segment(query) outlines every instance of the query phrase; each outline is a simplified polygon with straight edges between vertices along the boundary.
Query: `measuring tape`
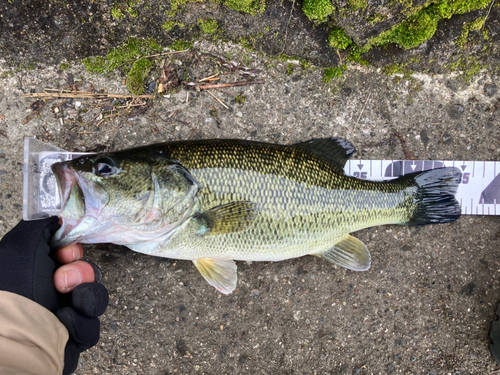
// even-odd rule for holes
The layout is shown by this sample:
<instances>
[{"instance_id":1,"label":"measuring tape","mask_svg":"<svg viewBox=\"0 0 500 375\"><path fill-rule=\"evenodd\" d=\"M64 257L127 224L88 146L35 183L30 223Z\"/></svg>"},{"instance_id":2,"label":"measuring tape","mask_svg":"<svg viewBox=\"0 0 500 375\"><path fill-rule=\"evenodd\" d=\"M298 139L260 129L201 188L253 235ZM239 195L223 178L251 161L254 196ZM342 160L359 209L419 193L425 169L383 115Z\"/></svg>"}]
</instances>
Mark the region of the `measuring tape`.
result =
<instances>
[{"instance_id":1,"label":"measuring tape","mask_svg":"<svg viewBox=\"0 0 500 375\"><path fill-rule=\"evenodd\" d=\"M463 215L500 215L500 162L496 161L446 161L412 160L348 160L344 168L346 174L357 178L380 181L393 179L406 174L422 171L446 167L455 167L462 171L462 179L457 192L456 197L457 201L461 204Z\"/></svg>"}]
</instances>

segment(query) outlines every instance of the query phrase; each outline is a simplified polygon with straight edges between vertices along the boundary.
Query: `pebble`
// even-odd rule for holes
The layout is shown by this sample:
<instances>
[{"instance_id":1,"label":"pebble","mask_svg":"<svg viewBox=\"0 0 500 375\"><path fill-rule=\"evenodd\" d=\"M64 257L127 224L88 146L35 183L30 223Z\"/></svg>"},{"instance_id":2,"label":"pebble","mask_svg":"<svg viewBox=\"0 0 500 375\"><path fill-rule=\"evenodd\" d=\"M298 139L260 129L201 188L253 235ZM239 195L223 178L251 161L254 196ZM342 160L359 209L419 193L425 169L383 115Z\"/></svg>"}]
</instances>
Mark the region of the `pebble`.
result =
<instances>
[{"instance_id":1,"label":"pebble","mask_svg":"<svg viewBox=\"0 0 500 375\"><path fill-rule=\"evenodd\" d=\"M77 109L83 104L79 101L75 101L74 103L75 109Z\"/></svg>"},{"instance_id":2,"label":"pebble","mask_svg":"<svg viewBox=\"0 0 500 375\"><path fill-rule=\"evenodd\" d=\"M498 89L498 87L494 84L485 84L484 87L484 94L488 97L492 97L497 93Z\"/></svg>"},{"instance_id":3,"label":"pebble","mask_svg":"<svg viewBox=\"0 0 500 375\"><path fill-rule=\"evenodd\" d=\"M449 113L450 117L454 118L458 118L462 116L464 113L464 108L462 105L458 104L453 104L455 105L452 105L449 111Z\"/></svg>"},{"instance_id":4,"label":"pebble","mask_svg":"<svg viewBox=\"0 0 500 375\"><path fill-rule=\"evenodd\" d=\"M154 93L156 87L156 83L153 81L149 83L147 87L147 91L151 93Z\"/></svg>"},{"instance_id":5,"label":"pebble","mask_svg":"<svg viewBox=\"0 0 500 375\"><path fill-rule=\"evenodd\" d=\"M239 110L236 114L236 116L241 117L243 116L242 112L239 112Z\"/></svg>"}]
</instances>

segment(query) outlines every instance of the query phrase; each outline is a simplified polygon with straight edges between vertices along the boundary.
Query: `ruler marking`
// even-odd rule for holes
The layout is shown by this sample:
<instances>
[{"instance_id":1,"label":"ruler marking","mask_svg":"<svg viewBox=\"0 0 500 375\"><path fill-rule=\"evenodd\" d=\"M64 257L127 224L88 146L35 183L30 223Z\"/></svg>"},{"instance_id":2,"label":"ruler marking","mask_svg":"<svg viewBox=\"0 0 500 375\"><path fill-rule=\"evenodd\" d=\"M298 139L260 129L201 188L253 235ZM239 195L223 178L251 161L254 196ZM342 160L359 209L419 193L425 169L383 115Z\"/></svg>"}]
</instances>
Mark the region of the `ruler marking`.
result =
<instances>
[{"instance_id":1,"label":"ruler marking","mask_svg":"<svg viewBox=\"0 0 500 375\"><path fill-rule=\"evenodd\" d=\"M482 199L482 215L484 215L484 199Z\"/></svg>"},{"instance_id":2,"label":"ruler marking","mask_svg":"<svg viewBox=\"0 0 500 375\"><path fill-rule=\"evenodd\" d=\"M496 199L494 199L494 213L496 216L496 208L497 202L496 204Z\"/></svg>"},{"instance_id":3,"label":"ruler marking","mask_svg":"<svg viewBox=\"0 0 500 375\"><path fill-rule=\"evenodd\" d=\"M391 177L394 177L394 162L395 161L391 160Z\"/></svg>"},{"instance_id":4,"label":"ruler marking","mask_svg":"<svg viewBox=\"0 0 500 375\"><path fill-rule=\"evenodd\" d=\"M484 161L483 166L483 178L485 178L486 163L486 161Z\"/></svg>"},{"instance_id":5,"label":"ruler marking","mask_svg":"<svg viewBox=\"0 0 500 375\"><path fill-rule=\"evenodd\" d=\"M488 215L490 215L490 207L488 205Z\"/></svg>"}]
</instances>

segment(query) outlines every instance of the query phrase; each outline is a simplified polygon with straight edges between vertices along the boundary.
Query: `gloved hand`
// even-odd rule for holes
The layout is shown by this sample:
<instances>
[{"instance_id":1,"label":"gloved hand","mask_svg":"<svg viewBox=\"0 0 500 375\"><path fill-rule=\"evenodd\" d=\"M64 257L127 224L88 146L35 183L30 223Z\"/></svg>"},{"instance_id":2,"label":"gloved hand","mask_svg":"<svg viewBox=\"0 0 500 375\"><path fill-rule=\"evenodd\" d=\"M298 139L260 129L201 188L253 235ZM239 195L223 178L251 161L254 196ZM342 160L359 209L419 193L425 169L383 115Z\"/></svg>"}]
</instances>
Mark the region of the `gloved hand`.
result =
<instances>
[{"instance_id":1,"label":"gloved hand","mask_svg":"<svg viewBox=\"0 0 500 375\"><path fill-rule=\"evenodd\" d=\"M95 282L80 284L71 293L63 294L57 292L53 280L56 264L54 260L54 252L50 249L48 242L51 236L59 227L58 220L55 216L47 219L34 221L22 221L14 228L4 236L0 243L0 290L15 293L30 299L46 308L56 315L69 332L69 339L65 348L64 375L73 373L77 366L80 353L96 344L99 339L100 324L98 317L104 313L109 301L108 293L105 287L100 283L102 276L99 269L93 265L96 277Z\"/></svg>"}]
</instances>

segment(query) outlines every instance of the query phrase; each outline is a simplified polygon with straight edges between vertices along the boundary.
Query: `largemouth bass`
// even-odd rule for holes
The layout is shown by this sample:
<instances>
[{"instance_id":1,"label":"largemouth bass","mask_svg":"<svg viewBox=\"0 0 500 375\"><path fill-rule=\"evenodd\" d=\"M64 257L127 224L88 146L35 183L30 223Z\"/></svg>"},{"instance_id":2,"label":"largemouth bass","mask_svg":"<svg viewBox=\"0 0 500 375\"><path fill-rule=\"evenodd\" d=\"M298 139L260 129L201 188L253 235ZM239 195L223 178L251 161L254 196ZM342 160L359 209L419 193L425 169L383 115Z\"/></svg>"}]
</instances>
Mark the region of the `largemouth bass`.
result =
<instances>
[{"instance_id":1,"label":"largemouth bass","mask_svg":"<svg viewBox=\"0 0 500 375\"><path fill-rule=\"evenodd\" d=\"M456 168L445 168L410 174L388 182L374 182L346 176L342 168L355 151L352 143L331 137L287 146L236 140L206 140L165 143L110 153L83 156L74 160L55 164L52 168L58 182L63 204L61 214L62 226L52 239L52 245L59 246L75 242L86 243L112 243L126 246L135 251L151 255L192 261L208 283L227 295L235 289L237 277L235 260L252 261L278 261L308 255L314 255L351 270L360 271L370 269L371 257L365 245L349 233L368 227L387 224L405 224L412 225L450 222L459 218L462 209L454 197L461 179L461 172Z\"/></svg>"}]
</instances>

